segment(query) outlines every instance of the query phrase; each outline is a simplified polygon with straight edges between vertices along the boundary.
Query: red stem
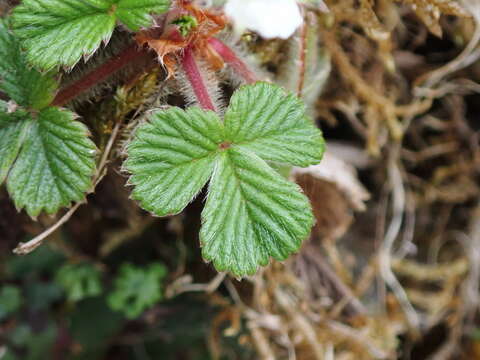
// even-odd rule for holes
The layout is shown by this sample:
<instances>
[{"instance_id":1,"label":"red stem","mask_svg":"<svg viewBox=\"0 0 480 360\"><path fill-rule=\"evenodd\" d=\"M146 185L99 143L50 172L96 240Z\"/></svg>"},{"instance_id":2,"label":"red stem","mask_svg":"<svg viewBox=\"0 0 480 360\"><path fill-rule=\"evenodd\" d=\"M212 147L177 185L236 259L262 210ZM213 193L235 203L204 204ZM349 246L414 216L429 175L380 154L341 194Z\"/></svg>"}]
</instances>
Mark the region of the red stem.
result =
<instances>
[{"instance_id":1,"label":"red stem","mask_svg":"<svg viewBox=\"0 0 480 360\"><path fill-rule=\"evenodd\" d=\"M60 91L56 96L51 105L56 106L62 106L69 102L80 94L86 91L106 79L114 73L120 70L130 63L134 62L147 57L149 53L143 50L139 50L137 44L132 44L121 52L77 81Z\"/></svg>"},{"instance_id":2,"label":"red stem","mask_svg":"<svg viewBox=\"0 0 480 360\"><path fill-rule=\"evenodd\" d=\"M301 41L300 48L300 58L299 60L300 64L300 68L299 81L297 89L297 96L302 98L305 81L306 62L307 44L307 35L308 30L307 25L305 22L302 26L301 32L301 36L300 41Z\"/></svg>"},{"instance_id":3,"label":"red stem","mask_svg":"<svg viewBox=\"0 0 480 360\"><path fill-rule=\"evenodd\" d=\"M209 93L199 69L194 56L193 51L191 47L185 48L182 60L182 66L187 78L191 85L198 102L203 109L209 110L216 111L215 107Z\"/></svg>"},{"instance_id":4,"label":"red stem","mask_svg":"<svg viewBox=\"0 0 480 360\"><path fill-rule=\"evenodd\" d=\"M221 41L216 38L212 37L207 40L212 47L222 58L225 62L229 65L248 83L253 83L259 80L258 79L254 72L250 70L246 64L241 60L233 50Z\"/></svg>"}]
</instances>

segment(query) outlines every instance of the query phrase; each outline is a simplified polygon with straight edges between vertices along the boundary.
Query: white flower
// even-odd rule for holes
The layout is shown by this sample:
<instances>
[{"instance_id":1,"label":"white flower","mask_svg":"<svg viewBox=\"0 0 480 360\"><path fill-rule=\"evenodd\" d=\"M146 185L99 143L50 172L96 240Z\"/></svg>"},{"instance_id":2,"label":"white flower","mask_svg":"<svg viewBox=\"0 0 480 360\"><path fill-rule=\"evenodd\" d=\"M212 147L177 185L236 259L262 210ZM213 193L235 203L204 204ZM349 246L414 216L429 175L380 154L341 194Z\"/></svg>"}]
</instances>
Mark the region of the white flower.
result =
<instances>
[{"instance_id":1,"label":"white flower","mask_svg":"<svg viewBox=\"0 0 480 360\"><path fill-rule=\"evenodd\" d=\"M296 0L228 0L225 6L225 14L230 17L235 27L236 31L241 32L247 29L257 32L264 38L281 38L285 39L291 36L303 22L299 7Z\"/></svg>"}]
</instances>

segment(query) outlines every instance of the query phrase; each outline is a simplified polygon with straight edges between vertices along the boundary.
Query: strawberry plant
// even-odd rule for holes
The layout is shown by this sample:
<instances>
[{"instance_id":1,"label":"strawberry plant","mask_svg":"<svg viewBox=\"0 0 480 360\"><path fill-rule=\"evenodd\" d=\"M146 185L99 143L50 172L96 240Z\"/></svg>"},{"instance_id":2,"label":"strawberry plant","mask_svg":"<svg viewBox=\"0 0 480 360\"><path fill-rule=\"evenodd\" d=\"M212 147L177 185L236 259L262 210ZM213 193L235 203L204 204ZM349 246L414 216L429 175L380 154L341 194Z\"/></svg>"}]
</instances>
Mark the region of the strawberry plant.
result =
<instances>
[{"instance_id":1,"label":"strawberry plant","mask_svg":"<svg viewBox=\"0 0 480 360\"><path fill-rule=\"evenodd\" d=\"M100 272L94 267L87 263L81 264L66 264L59 269L56 278L57 282L63 287L69 300L73 302L82 300L88 297L93 297L101 294L102 290Z\"/></svg>"},{"instance_id":2,"label":"strawberry plant","mask_svg":"<svg viewBox=\"0 0 480 360\"><path fill-rule=\"evenodd\" d=\"M123 124L131 140L125 148L124 170L130 175L129 184L133 186L132 197L144 209L158 216L178 215L208 183L208 194L202 216L200 239L204 259L212 262L218 271L227 271L238 277L255 273L258 267L267 265L271 258L282 260L297 251L310 232L314 219L309 201L299 187L274 170L278 164L304 167L320 163L325 147L321 132L307 115L303 101L279 86L265 81L235 48L230 47L218 37L227 23L222 13L199 8L190 1L180 0L170 3L165 0L25 0L13 9L10 17L0 21L0 88L9 98L0 102L0 181L6 181L8 191L18 209L25 209L31 217L57 213L59 209L82 201L100 179L104 164L101 159L95 166L96 158L107 159L111 155L105 150L100 157L86 127L75 113L62 107L131 63L155 53L159 64L166 70L165 81L175 80L190 106L151 108L137 127ZM87 62L111 37L117 25L121 31L130 31L136 43L125 48L117 55L66 86L61 86L60 72L74 69L82 58ZM226 108L218 79L227 73L233 83L243 84L235 90ZM43 238L19 246L18 253L29 252L41 243ZM112 302L121 307L122 300Z\"/></svg>"},{"instance_id":3,"label":"strawberry plant","mask_svg":"<svg viewBox=\"0 0 480 360\"><path fill-rule=\"evenodd\" d=\"M121 266L119 273L114 282L114 288L112 293L108 296L107 301L111 308L117 311L123 312L127 318L137 318L144 310L158 302L162 297L162 289L160 283L166 274L166 269L161 263L152 263L147 267L143 269L133 266L132 264L126 263Z\"/></svg>"},{"instance_id":4,"label":"strawberry plant","mask_svg":"<svg viewBox=\"0 0 480 360\"><path fill-rule=\"evenodd\" d=\"M92 186L91 180L95 167L95 144L89 139L87 128L80 122L75 120L76 115L70 111L49 105L53 99L57 86L57 82L51 73L41 73L31 68L27 63L18 41L8 30L6 21L0 20L0 51L2 59L0 63L0 87L10 98L10 102L0 101L0 131L1 135L0 152L0 182L6 180L8 191L18 209L25 209L30 216L36 217L43 211L49 214L54 214L62 207L67 206L73 201L81 201Z\"/></svg>"}]
</instances>

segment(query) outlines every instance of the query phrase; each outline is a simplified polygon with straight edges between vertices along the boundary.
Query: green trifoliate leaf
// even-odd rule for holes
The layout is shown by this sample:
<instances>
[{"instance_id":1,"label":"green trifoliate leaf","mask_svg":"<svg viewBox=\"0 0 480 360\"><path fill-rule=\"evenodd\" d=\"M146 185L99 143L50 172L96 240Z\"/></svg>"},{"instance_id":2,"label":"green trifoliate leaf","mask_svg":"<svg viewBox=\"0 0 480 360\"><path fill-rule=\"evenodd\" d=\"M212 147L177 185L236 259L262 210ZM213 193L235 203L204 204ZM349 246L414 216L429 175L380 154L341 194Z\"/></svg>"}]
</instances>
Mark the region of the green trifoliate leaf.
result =
<instances>
[{"instance_id":1,"label":"green trifoliate leaf","mask_svg":"<svg viewBox=\"0 0 480 360\"><path fill-rule=\"evenodd\" d=\"M7 188L18 209L25 208L30 216L35 217L43 211L52 214L58 211L60 207L67 206L73 201L81 201L92 186L92 178L95 168L95 158L96 147L88 137L88 131L82 123L74 120L74 113L56 108L47 108L39 113L37 119L31 119L27 121L29 127L26 134L24 143L7 179Z\"/></svg>"},{"instance_id":2,"label":"green trifoliate leaf","mask_svg":"<svg viewBox=\"0 0 480 360\"><path fill-rule=\"evenodd\" d=\"M206 112L198 108L193 107L185 111L178 108L173 108L153 114L150 121L139 128L136 133L135 139L127 148L128 159L123 166L133 174L129 182L135 186L131 197L139 202L143 208L159 216L176 214L182 211L207 182L212 173L217 150L221 141L221 124L216 114L212 112Z\"/></svg>"},{"instance_id":3,"label":"green trifoliate leaf","mask_svg":"<svg viewBox=\"0 0 480 360\"><path fill-rule=\"evenodd\" d=\"M129 264L125 264L120 268L120 272L114 282L114 289L107 299L109 306L114 310L123 312L129 318L136 318L144 311L162 299L162 289L161 282L167 272L166 268L162 264L154 263L149 265L146 269L139 268Z\"/></svg>"},{"instance_id":4,"label":"green trifoliate leaf","mask_svg":"<svg viewBox=\"0 0 480 360\"><path fill-rule=\"evenodd\" d=\"M88 56L94 53L103 42L107 42L111 37L117 21L123 22L126 26L135 31L144 26L152 25L151 13L161 13L168 9L170 1L166 0L25 0L13 11L13 26L16 33L21 37L24 46L27 50L28 60L33 64L48 70L60 65L72 67L84 56Z\"/></svg>"},{"instance_id":5,"label":"green trifoliate leaf","mask_svg":"<svg viewBox=\"0 0 480 360\"><path fill-rule=\"evenodd\" d=\"M262 83L243 87L234 94L223 124L214 113L194 108L184 111L177 108L155 113L152 121L141 126L137 131L136 136L128 148L128 159L124 167L133 174L130 181L135 186L133 198L139 200L142 207L161 216L181 211L214 173L209 188L207 203L202 216L201 242L205 259L212 261L218 270L231 272L238 277L254 273L258 266L267 264L271 256L281 261L300 248L301 243L308 235L314 220L310 204L298 186L288 181L268 165L265 160L294 165L309 165L319 163L324 150L322 134L305 115L303 103L292 95L288 95L279 87L271 84Z\"/></svg>"},{"instance_id":6,"label":"green trifoliate leaf","mask_svg":"<svg viewBox=\"0 0 480 360\"><path fill-rule=\"evenodd\" d=\"M225 126L226 140L244 149L251 150L265 160L279 162L299 166L307 166L319 163L324 151L324 142L321 132L305 114L304 104L294 94L286 94L282 88L268 83L259 82L253 85L244 86L235 92L230 101L230 105L225 115Z\"/></svg>"},{"instance_id":7,"label":"green trifoliate leaf","mask_svg":"<svg viewBox=\"0 0 480 360\"><path fill-rule=\"evenodd\" d=\"M68 299L75 302L89 297L93 297L101 294L102 288L100 273L93 265L86 263L82 264L66 264L58 271L56 279L59 284L63 287L66 292Z\"/></svg>"},{"instance_id":8,"label":"green trifoliate leaf","mask_svg":"<svg viewBox=\"0 0 480 360\"><path fill-rule=\"evenodd\" d=\"M6 177L21 148L28 122L29 115L23 111L19 111L12 113L7 113L7 104L0 100L0 184L2 184Z\"/></svg>"},{"instance_id":9,"label":"green trifoliate leaf","mask_svg":"<svg viewBox=\"0 0 480 360\"><path fill-rule=\"evenodd\" d=\"M13 100L19 105L38 110L42 109L52 101L57 87L57 83L53 76L46 74L42 74L27 65L24 55L20 49L20 45L17 39L8 29L8 25L5 19L0 19L0 90L4 91Z\"/></svg>"},{"instance_id":10,"label":"green trifoliate leaf","mask_svg":"<svg viewBox=\"0 0 480 360\"><path fill-rule=\"evenodd\" d=\"M200 235L200 239L203 246L203 255L207 260L211 260L219 271L229 271L238 277L255 273L259 265L267 265L271 257L280 260L284 260L299 248L303 240L307 237L314 222L310 204L297 185L283 178L256 155L240 148L232 148L223 152L217 164L210 186L208 199L202 215L203 224Z\"/></svg>"}]
</instances>

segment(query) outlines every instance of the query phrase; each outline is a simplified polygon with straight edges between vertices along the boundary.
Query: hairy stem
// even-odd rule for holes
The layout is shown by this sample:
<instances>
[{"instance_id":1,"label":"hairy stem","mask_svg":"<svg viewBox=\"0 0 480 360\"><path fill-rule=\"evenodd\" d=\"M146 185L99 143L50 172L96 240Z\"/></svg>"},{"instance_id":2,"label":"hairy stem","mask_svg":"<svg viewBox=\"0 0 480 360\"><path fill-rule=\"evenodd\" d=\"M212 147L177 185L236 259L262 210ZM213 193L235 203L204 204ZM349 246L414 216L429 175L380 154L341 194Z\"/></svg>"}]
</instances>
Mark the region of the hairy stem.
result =
<instances>
[{"instance_id":1,"label":"hairy stem","mask_svg":"<svg viewBox=\"0 0 480 360\"><path fill-rule=\"evenodd\" d=\"M52 103L53 106L62 106L69 102L82 93L88 90L99 83L105 80L113 74L122 69L131 63L147 58L149 55L147 51L138 49L137 44L132 44L121 52L104 63L99 67L90 72L72 84L61 90L56 96Z\"/></svg>"},{"instance_id":2,"label":"hairy stem","mask_svg":"<svg viewBox=\"0 0 480 360\"><path fill-rule=\"evenodd\" d=\"M198 102L203 109L208 110L216 111L216 109L208 91L208 89L203 78L196 61L191 47L187 47L184 51L182 62L182 67L186 75L188 81L192 87L193 91Z\"/></svg>"},{"instance_id":3,"label":"hairy stem","mask_svg":"<svg viewBox=\"0 0 480 360\"><path fill-rule=\"evenodd\" d=\"M301 29L300 40L299 66L299 80L297 88L297 96L301 98L303 94L303 90L305 85L306 60L307 44L307 39L308 27L307 23L304 23Z\"/></svg>"},{"instance_id":4,"label":"hairy stem","mask_svg":"<svg viewBox=\"0 0 480 360\"><path fill-rule=\"evenodd\" d=\"M235 70L239 76L240 76L248 83L253 83L259 80L258 79L254 72L249 69L249 68L231 48L217 38L212 37L208 39L210 45L222 58L225 62Z\"/></svg>"}]
</instances>

